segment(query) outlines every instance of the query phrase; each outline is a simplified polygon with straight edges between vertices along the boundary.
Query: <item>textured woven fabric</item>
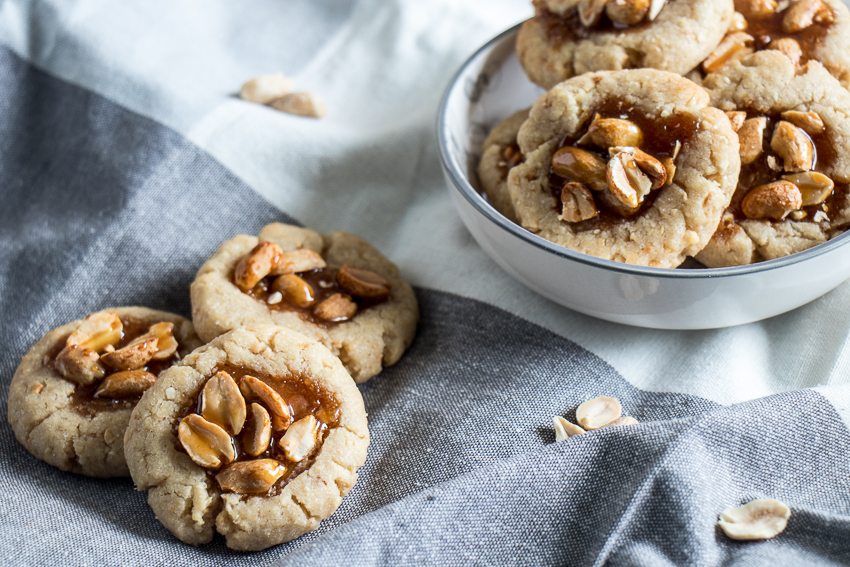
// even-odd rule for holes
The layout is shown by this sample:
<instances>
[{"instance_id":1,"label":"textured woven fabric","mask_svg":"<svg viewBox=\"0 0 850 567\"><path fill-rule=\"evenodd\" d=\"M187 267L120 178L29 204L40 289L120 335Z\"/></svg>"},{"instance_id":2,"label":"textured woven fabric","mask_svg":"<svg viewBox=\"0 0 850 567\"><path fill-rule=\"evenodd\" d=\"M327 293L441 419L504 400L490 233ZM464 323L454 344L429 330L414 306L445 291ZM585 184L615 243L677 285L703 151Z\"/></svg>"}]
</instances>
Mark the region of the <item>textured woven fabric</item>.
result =
<instances>
[{"instance_id":1,"label":"textured woven fabric","mask_svg":"<svg viewBox=\"0 0 850 567\"><path fill-rule=\"evenodd\" d=\"M850 497L846 481L850 442L845 424L846 320L848 285L798 312L746 328L698 333L663 333L591 321L532 295L494 267L462 228L442 187L431 129L438 96L462 57L522 11L485 13L482 3L372 1L348 3L294 1L286 8L263 3L247 18L262 41L298 41L302 52L318 52L315 62L288 53L245 68L251 38L224 34L234 10L214 1L199 19L213 24L179 35L181 18L161 18L156 4L129 6L8 1L0 5L0 39L14 50L0 48L0 390L0 563L7 565L578 565L850 565ZM301 222L324 231L341 228L364 234L397 262L417 287L422 317L415 342L399 363L360 387L369 417L371 444L359 481L336 513L317 531L288 544L253 554L231 552L220 537L199 549L182 544L161 526L130 480L97 480L61 472L35 459L16 441L6 421L8 386L18 362L30 346L52 328L106 306L136 304L190 315L188 286L200 264L234 233L253 233L270 221ZM331 113L324 125L277 116L220 94L251 74L282 66L321 86L333 74L319 69L336 55L341 59L333 71L351 81L350 106L339 92L329 94L336 108L363 110L343 125ZM787 531L763 543L732 543L715 526L720 510L759 497L780 498L793 510ZM578 403L600 394L616 396L641 425L604 430L553 444L552 415L572 419ZM137 56L120 61L113 47L137 30ZM199 84L174 72L197 66L211 79ZM347 74L352 61L362 61L363 84ZM366 82L395 87L367 99ZM776 392L819 383L838 384L833 389ZM772 396L728 407L719 403L767 393ZM220 69L202 56L211 49L221 61ZM366 59L393 63L385 74ZM332 145L321 128L337 129ZM182 42L192 58L170 48Z\"/></svg>"}]
</instances>

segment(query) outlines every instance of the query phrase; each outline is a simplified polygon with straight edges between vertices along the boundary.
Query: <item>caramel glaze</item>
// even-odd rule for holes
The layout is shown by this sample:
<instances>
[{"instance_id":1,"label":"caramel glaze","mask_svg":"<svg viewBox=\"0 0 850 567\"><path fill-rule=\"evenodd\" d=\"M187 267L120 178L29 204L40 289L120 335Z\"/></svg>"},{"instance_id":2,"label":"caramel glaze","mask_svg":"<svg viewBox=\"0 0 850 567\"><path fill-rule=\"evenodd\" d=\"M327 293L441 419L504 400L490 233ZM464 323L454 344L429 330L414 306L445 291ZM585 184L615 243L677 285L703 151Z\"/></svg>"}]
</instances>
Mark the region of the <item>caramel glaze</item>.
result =
<instances>
[{"instance_id":1,"label":"caramel glaze","mask_svg":"<svg viewBox=\"0 0 850 567\"><path fill-rule=\"evenodd\" d=\"M133 408L141 397L117 400L97 397L95 393L102 381L102 379L90 385L82 385L76 384L70 397L71 401L70 407L78 414L92 418L99 412ZM122 348L138 337L148 332L150 326L162 321L157 320L145 320L129 316L120 316L123 325L121 338L115 346L116 350ZM152 360L145 366L139 369L158 376L165 370L177 363L184 356L189 353L178 343L178 350L170 358L163 360ZM49 350L45 365L50 367L60 378L65 379L58 371L55 366L56 357L65 348L66 335Z\"/></svg>"},{"instance_id":2,"label":"caramel glaze","mask_svg":"<svg viewBox=\"0 0 850 567\"><path fill-rule=\"evenodd\" d=\"M567 146L575 146L577 141L583 137L597 113L603 118L621 118L635 123L643 132L644 142L640 149L658 159L673 156L677 141L682 144L681 152L698 130L698 121L695 116L677 113L664 118L647 117L643 112L622 100L608 100L589 113L587 120L575 135L564 137L557 149ZM624 218L631 219L639 218L648 211L664 187L649 192L637 212L627 217L609 207L597 196L595 200L600 214L595 218L572 224L579 231L609 228L622 222ZM561 193L565 184L572 181L582 182L582 180L565 178L556 174L550 164L549 173L549 189L554 198L554 207L560 215L562 211ZM610 159L607 152L593 146L581 146L582 149L596 153L606 162Z\"/></svg>"},{"instance_id":3,"label":"caramel glaze","mask_svg":"<svg viewBox=\"0 0 850 567\"><path fill-rule=\"evenodd\" d=\"M801 31L794 33L787 33L783 31L782 24L786 11L776 12L767 17L758 18L752 15L747 9L747 2L743 0L735 0L735 9L745 16L748 26L745 32L751 35L755 39L754 48L758 50L768 49L771 42L783 38L791 38L797 41L802 51L801 66L810 60L816 60L815 52L823 43L831 24L820 24L816 22ZM827 9L833 10L825 4L824 4Z\"/></svg>"},{"instance_id":4,"label":"caramel glaze","mask_svg":"<svg viewBox=\"0 0 850 567\"><path fill-rule=\"evenodd\" d=\"M727 210L732 213L736 220L743 220L747 218L741 210L741 204L745 196L752 188L780 180L789 172L776 172L767 165L768 157L773 157L781 165L784 161L769 147L775 125L782 119L780 114L764 115L748 109L748 118L763 116L767 117L767 126L764 131L763 154L751 164L742 167L735 193ZM815 148L813 170L826 174L833 168L837 154L826 130L820 134L812 135L806 134L812 141ZM822 204L802 207L807 214L802 222L811 221L817 211L823 211L827 214L842 207L848 192L848 184L834 180L835 186L831 194ZM793 220L788 216L785 220Z\"/></svg>"},{"instance_id":5,"label":"caramel glaze","mask_svg":"<svg viewBox=\"0 0 850 567\"><path fill-rule=\"evenodd\" d=\"M333 268L326 267L296 274L310 284L314 292L315 302L309 307L301 307L290 301L284 293L282 301L275 304L269 304L267 300L272 293L271 288L272 283L277 276L268 276L264 278L253 288L245 293L274 311L292 311L298 313L301 318L306 321L321 327L328 328L344 321L326 321L315 316L313 311L321 302L335 294L341 293L349 296L358 305L358 313L363 310L385 301L353 297L337 283L336 277L338 270Z\"/></svg>"},{"instance_id":6,"label":"caramel glaze","mask_svg":"<svg viewBox=\"0 0 850 567\"><path fill-rule=\"evenodd\" d=\"M277 392L287 404L293 416L293 423L312 414L320 421L320 441L309 455L297 464L289 462L277 444L286 432L273 431L269 447L265 452L257 456L251 456L243 450L240 435L232 437L236 454L235 462L263 459L274 459L286 466L287 471L275 484L266 495L271 496L277 495L286 485L312 465L331 429L338 427L340 418L340 405L333 395L317 388L304 378L292 375L282 377L272 376L246 368L229 364L225 364L216 367L209 375L213 376L221 371L227 372L239 386L244 376L251 376L261 380ZM200 385L192 397L190 403L182 407L172 428L176 447L178 451L186 453L178 438L178 428L181 420L192 413L202 415L202 394L205 383ZM217 469L205 469L213 483L218 486L215 476L228 466ZM249 419L251 403L246 401ZM244 494L245 498L259 494Z\"/></svg>"},{"instance_id":7,"label":"caramel glaze","mask_svg":"<svg viewBox=\"0 0 850 567\"><path fill-rule=\"evenodd\" d=\"M558 45L569 42L588 39L603 33L633 33L642 31L653 23L645 19L637 25L627 26L612 22L604 12L596 26L589 28L583 25L580 20L577 6L570 9L562 16L551 12L541 0L535 0L535 18L541 25L551 43Z\"/></svg>"}]
</instances>

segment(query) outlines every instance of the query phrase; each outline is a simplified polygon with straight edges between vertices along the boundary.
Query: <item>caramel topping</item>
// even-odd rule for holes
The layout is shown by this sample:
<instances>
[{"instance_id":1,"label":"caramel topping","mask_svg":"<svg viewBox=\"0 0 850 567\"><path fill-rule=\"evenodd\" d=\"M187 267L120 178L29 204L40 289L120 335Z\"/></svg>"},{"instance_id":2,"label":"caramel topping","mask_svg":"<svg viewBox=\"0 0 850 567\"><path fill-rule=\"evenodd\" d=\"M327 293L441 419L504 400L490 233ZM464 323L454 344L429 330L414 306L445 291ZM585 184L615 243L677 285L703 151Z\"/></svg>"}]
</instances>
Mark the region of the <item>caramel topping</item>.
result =
<instances>
[{"instance_id":1,"label":"caramel topping","mask_svg":"<svg viewBox=\"0 0 850 567\"><path fill-rule=\"evenodd\" d=\"M281 311L292 311L298 313L304 320L319 326L328 327L350 319L350 317L332 320L323 319L316 311L324 301L336 295L343 295L355 302L358 312L386 301L389 295L377 294L373 297L357 296L344 286L346 279L340 283L337 269L327 267L285 276L269 276L261 280L251 289L246 292L249 296L266 305L270 310ZM277 282L277 278L289 278L286 282Z\"/></svg>"},{"instance_id":2,"label":"caramel topping","mask_svg":"<svg viewBox=\"0 0 850 567\"><path fill-rule=\"evenodd\" d=\"M695 116L678 113L665 117L650 117L620 100L608 100L588 114L587 122L575 135L565 137L559 145L559 149L577 146L584 138L594 120L616 119L628 121L636 126L642 134L641 154L649 154L656 162L675 157L680 148L688 143L698 130L698 122ZM590 230L609 227L620 222L625 218L635 218L645 213L652 205L660 191L652 190L636 209L614 208L611 202L602 197L603 193L599 191L594 191L600 215L582 222L580 230ZM574 179L558 175L554 168L550 167L549 178L549 188L554 198L553 206L562 215L562 193L566 184L572 182L586 183L586 179ZM592 153L607 163L610 158L609 153L597 147L582 144L582 149ZM664 178L660 183L654 182L656 188L665 182L667 174L665 171Z\"/></svg>"},{"instance_id":3,"label":"caramel topping","mask_svg":"<svg viewBox=\"0 0 850 567\"><path fill-rule=\"evenodd\" d=\"M98 394L102 381L98 380L88 385L76 385L71 396L71 408L79 414L89 417L94 417L98 412L122 409L129 409L134 407L143 392L142 388L136 395L125 394L119 398L113 398L107 397L114 395L115 384L107 384L102 392ZM156 320L144 320L129 316L120 317L122 325L121 338L114 346L114 350L119 350L130 344L138 338L148 333L151 326L160 322ZM151 359L141 367L133 370L151 374L156 377L162 372L173 365L189 352L180 346L167 359ZM49 352L45 364L55 370L58 376L62 376L55 364L56 358L65 347L66 339L62 338ZM106 380L113 374L119 374L117 371L107 375ZM129 393L129 388L121 390Z\"/></svg>"},{"instance_id":4,"label":"caramel topping","mask_svg":"<svg viewBox=\"0 0 850 567\"><path fill-rule=\"evenodd\" d=\"M745 16L747 23L747 31L755 40L753 47L757 50L769 49L771 43L784 38L794 39L799 45L802 52L799 64L803 65L810 60L815 59L815 51L822 45L831 25L830 18L816 17L813 22L802 30L790 33L784 30L788 28L782 25L790 9L786 9L780 12L767 10L754 11L753 3L746 0L735 0L735 9ZM823 4L825 13L831 13L831 8Z\"/></svg>"},{"instance_id":5,"label":"caramel topping","mask_svg":"<svg viewBox=\"0 0 850 567\"><path fill-rule=\"evenodd\" d=\"M250 412L243 434L232 436L234 451L233 465L225 464L222 468L203 465L209 475L217 478L224 491L233 491L244 494L278 494L285 485L311 466L330 430L339 426L340 406L333 394L316 388L307 380L295 375L273 376L235 365L225 364L217 367L211 373L213 377L223 372L233 379L242 393L257 389L257 382L272 393L271 397L282 401L293 420L284 428L272 428L270 412L275 410L264 406L267 397L251 396ZM291 425L305 419L315 421L317 434L315 447L303 458L294 463L280 443ZM250 484L253 476L243 472L249 468L248 462L259 462L266 468L275 462L280 463L280 468L272 466L276 474L269 477L267 489L263 483L253 484L251 490L239 490L240 483L235 480L236 475L245 476L245 483ZM180 424L192 415L200 415L203 411L204 385L201 385L189 403L182 407L175 421L174 434L176 440ZM184 447L177 441L178 450L186 452Z\"/></svg>"},{"instance_id":6,"label":"caramel topping","mask_svg":"<svg viewBox=\"0 0 850 567\"><path fill-rule=\"evenodd\" d=\"M742 209L743 200L751 189L780 181L789 176L790 171L782 171L783 160L771 146L771 138L776 127L783 119L782 114L777 114L765 116L750 110L747 117L765 119L767 124L763 134L763 153L750 164L742 166L737 187L728 210L738 221L747 218ZM821 133L806 134L813 144L815 150L812 170L819 172L831 172L836 158L836 152L828 135L828 131L825 127ZM846 199L848 188L848 184L836 181L833 191L822 203L814 205L803 205L801 209L805 214L796 219L792 215L786 218L804 221L812 221L817 213L821 211L831 218L830 211L835 211L842 207Z\"/></svg>"}]
</instances>

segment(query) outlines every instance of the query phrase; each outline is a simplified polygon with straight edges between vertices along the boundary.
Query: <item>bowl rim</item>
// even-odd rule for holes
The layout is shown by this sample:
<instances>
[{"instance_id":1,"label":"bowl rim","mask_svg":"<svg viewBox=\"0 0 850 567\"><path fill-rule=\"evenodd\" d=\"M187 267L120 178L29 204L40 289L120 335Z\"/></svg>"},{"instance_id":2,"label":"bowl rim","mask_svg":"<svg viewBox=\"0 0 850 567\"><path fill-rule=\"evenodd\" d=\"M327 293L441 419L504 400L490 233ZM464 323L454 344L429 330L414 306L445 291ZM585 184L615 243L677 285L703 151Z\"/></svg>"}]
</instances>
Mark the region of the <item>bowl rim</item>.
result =
<instances>
[{"instance_id":1,"label":"bowl rim","mask_svg":"<svg viewBox=\"0 0 850 567\"><path fill-rule=\"evenodd\" d=\"M491 39L473 53L453 76L441 99L436 124L439 153L442 166L450 178L455 189L482 215L501 229L536 247L559 257L606 270L632 275L659 278L685 279L721 278L747 275L780 269L830 252L844 244L850 236L850 230L832 239L808 249L784 257L741 266L695 269L662 268L633 265L600 258L566 248L539 237L507 219L494 208L474 189L449 151L447 119L447 108L452 94L458 89L461 78L482 53L486 52L512 35L516 35L524 22L520 22Z\"/></svg>"}]
</instances>

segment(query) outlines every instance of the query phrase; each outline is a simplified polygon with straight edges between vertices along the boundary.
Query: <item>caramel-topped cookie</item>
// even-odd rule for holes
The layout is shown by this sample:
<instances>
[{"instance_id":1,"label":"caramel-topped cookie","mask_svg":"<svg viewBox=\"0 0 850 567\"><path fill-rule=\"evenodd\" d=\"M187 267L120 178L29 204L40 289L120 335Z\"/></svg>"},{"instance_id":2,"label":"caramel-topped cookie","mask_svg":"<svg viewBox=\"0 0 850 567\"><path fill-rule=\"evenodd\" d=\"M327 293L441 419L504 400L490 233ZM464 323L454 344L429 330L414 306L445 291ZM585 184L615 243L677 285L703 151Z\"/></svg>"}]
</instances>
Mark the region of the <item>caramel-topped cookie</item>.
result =
<instances>
[{"instance_id":1,"label":"caramel-topped cookie","mask_svg":"<svg viewBox=\"0 0 850 567\"><path fill-rule=\"evenodd\" d=\"M324 235L309 229L275 223L263 228L258 237L239 235L228 241L201 267L191 287L193 317L199 336L208 341L229 330L254 324L273 324L291 328L319 340L339 357L356 382L363 382L381 371L382 367L396 363L413 340L418 319L418 305L412 288L399 274L397 268L376 249L363 239L341 231Z\"/></svg>"},{"instance_id":2,"label":"caramel-topped cookie","mask_svg":"<svg viewBox=\"0 0 850 567\"><path fill-rule=\"evenodd\" d=\"M36 457L63 470L98 477L128 476L129 472L124 457L123 438L131 412L145 391L153 385L159 375L201 344L190 322L180 316L141 307L125 307L104 310L50 331L23 358L9 387L8 418L18 440Z\"/></svg>"},{"instance_id":3,"label":"caramel-topped cookie","mask_svg":"<svg viewBox=\"0 0 850 567\"><path fill-rule=\"evenodd\" d=\"M357 480L357 470L365 461L369 438L362 396L337 357L317 341L291 330L270 325L229 332L189 355L180 364L165 372L134 410L125 439L127 461L137 489L148 490L148 501L157 518L180 540L195 545L210 542L216 530L225 536L229 547L240 550L259 550L288 541L316 528L335 511Z\"/></svg>"},{"instance_id":4,"label":"caramel-topped cookie","mask_svg":"<svg viewBox=\"0 0 850 567\"><path fill-rule=\"evenodd\" d=\"M732 0L534 0L535 16L523 25L518 36L516 49L520 62L531 80L547 89L566 79L591 71L650 68L684 74L700 64L722 40L732 20L734 9Z\"/></svg>"},{"instance_id":5,"label":"caramel-topped cookie","mask_svg":"<svg viewBox=\"0 0 850 567\"><path fill-rule=\"evenodd\" d=\"M721 42L703 62L700 69L705 73L717 72L731 62L747 56L756 51L771 50L784 54L798 68L810 61L819 61L846 88L850 83L850 12L841 0L734 0L736 12L727 34Z\"/></svg>"},{"instance_id":6,"label":"caramel-topped cookie","mask_svg":"<svg viewBox=\"0 0 850 567\"><path fill-rule=\"evenodd\" d=\"M482 146L482 154L477 170L482 189L489 202L497 211L510 220L516 222L516 216L507 187L507 178L510 170L524 159L520 151L517 141L517 135L520 128L528 117L530 109L525 109L515 113L494 127L485 140Z\"/></svg>"},{"instance_id":7,"label":"caramel-topped cookie","mask_svg":"<svg viewBox=\"0 0 850 567\"><path fill-rule=\"evenodd\" d=\"M731 197L739 171L738 141L726 115L708 105L708 94L692 82L671 73L646 69L587 74L561 83L538 99L517 138L526 160L509 171L508 186L520 224L529 231L566 248L610 260L655 267L675 267L702 248L710 238Z\"/></svg>"},{"instance_id":8,"label":"caramel-topped cookie","mask_svg":"<svg viewBox=\"0 0 850 567\"><path fill-rule=\"evenodd\" d=\"M810 248L844 232L850 223L850 154L847 147L850 131L850 95L820 63L811 61L798 70L787 57L773 51L761 51L705 77L704 85L710 94L713 105L727 112L740 139L741 173L732 201L709 244L695 258L709 267L735 266L781 257Z\"/></svg>"}]
</instances>

